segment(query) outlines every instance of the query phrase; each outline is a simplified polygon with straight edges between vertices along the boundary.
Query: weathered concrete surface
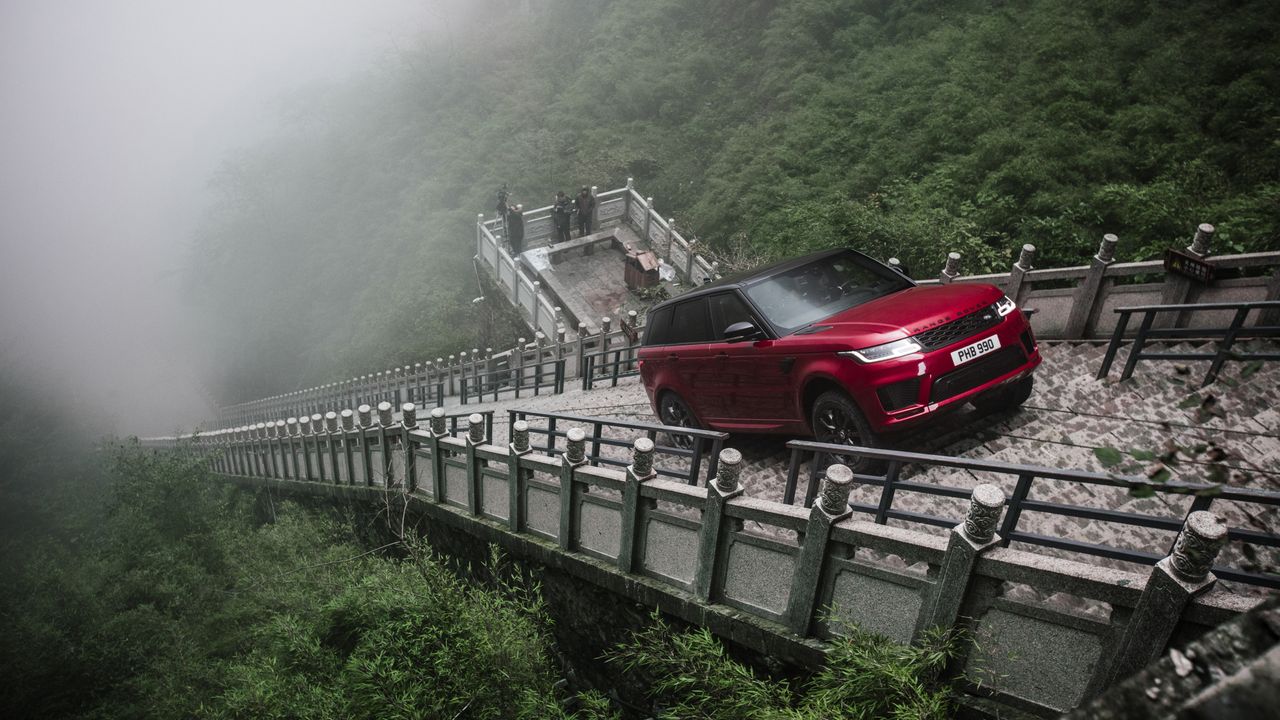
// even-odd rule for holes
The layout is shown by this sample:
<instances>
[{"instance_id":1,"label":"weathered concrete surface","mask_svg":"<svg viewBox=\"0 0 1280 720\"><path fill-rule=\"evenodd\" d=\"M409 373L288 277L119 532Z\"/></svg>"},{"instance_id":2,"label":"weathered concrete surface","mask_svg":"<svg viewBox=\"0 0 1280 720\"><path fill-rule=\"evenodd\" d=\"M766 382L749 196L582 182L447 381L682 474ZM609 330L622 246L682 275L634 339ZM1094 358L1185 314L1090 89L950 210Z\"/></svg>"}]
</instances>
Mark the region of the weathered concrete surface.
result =
<instances>
[{"instance_id":1,"label":"weathered concrete surface","mask_svg":"<svg viewBox=\"0 0 1280 720\"><path fill-rule=\"evenodd\" d=\"M1231 622L1207 633L1179 650L1170 650L1157 662L1118 684L1097 698L1064 716L1068 720L1140 720L1175 717L1196 720L1215 718L1255 718L1274 717L1280 704L1280 600L1273 599Z\"/></svg>"}]
</instances>

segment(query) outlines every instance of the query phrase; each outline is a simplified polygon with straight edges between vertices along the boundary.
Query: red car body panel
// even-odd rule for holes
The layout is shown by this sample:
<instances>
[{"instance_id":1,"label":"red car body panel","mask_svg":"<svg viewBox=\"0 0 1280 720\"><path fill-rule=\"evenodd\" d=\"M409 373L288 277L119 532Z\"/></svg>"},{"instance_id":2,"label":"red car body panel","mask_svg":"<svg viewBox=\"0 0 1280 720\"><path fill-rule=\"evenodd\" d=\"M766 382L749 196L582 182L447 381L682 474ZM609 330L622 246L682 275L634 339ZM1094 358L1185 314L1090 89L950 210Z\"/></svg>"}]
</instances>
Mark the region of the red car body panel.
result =
<instances>
[{"instance_id":1,"label":"red car body panel","mask_svg":"<svg viewBox=\"0 0 1280 720\"><path fill-rule=\"evenodd\" d=\"M1042 361L1026 316L1019 309L997 319L991 308L1004 297L1002 290L987 284L956 283L905 288L819 320L797 332L753 341L645 345L639 351L641 376L656 414L661 393L673 391L688 404L700 426L718 430L812 435L808 406L822 390L839 388L857 404L874 432L886 433L916 425L939 413L1029 374ZM880 362L864 363L841 354L914 337L984 311L990 326L945 344ZM995 336L1000 346L986 359L955 363L952 352ZM878 392L890 387L898 401L888 404ZM956 373L967 366L982 370ZM723 292L737 292L732 285Z\"/></svg>"}]
</instances>

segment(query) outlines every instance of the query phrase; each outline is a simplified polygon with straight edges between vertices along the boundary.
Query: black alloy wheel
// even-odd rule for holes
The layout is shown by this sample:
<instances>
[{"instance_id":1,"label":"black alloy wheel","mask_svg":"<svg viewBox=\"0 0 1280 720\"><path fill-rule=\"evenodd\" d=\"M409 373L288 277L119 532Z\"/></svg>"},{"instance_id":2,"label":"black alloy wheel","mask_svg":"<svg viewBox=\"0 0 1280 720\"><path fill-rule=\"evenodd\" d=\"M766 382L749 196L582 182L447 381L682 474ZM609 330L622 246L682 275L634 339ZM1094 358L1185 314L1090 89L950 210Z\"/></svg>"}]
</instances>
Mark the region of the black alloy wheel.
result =
<instances>
[{"instance_id":1,"label":"black alloy wheel","mask_svg":"<svg viewBox=\"0 0 1280 720\"><path fill-rule=\"evenodd\" d=\"M816 440L823 443L869 447L878 447L880 443L878 436L871 431L869 424L855 403L845 393L833 390L821 394L814 403L812 413L812 426ZM872 471L877 463L871 459L860 456L821 455L819 459L819 466L824 469L834 463L847 464L856 474Z\"/></svg>"},{"instance_id":2,"label":"black alloy wheel","mask_svg":"<svg viewBox=\"0 0 1280 720\"><path fill-rule=\"evenodd\" d=\"M663 393L659 401L659 421L664 425L676 427L698 428L699 426L696 419L687 404L674 392L668 391ZM668 433L669 443L674 447L685 450L691 450L694 446L695 438L687 435Z\"/></svg>"}]
</instances>

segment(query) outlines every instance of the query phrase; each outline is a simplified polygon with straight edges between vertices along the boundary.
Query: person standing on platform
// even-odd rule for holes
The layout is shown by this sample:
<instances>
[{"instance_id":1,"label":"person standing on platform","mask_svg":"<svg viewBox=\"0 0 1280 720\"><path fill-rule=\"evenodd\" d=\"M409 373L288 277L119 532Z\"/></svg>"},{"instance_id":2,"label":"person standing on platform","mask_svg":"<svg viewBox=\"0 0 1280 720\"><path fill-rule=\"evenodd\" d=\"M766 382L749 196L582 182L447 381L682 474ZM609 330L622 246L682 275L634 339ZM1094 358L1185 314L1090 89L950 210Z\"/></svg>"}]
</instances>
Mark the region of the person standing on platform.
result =
<instances>
[{"instance_id":1,"label":"person standing on platform","mask_svg":"<svg viewBox=\"0 0 1280 720\"><path fill-rule=\"evenodd\" d=\"M580 192L574 202L577 215L577 224L580 237L586 236L592 232L592 224L593 212L595 205L595 199L590 193L588 187L583 186Z\"/></svg>"},{"instance_id":2,"label":"person standing on platform","mask_svg":"<svg viewBox=\"0 0 1280 720\"><path fill-rule=\"evenodd\" d=\"M523 252L524 240L524 228L521 205L508 206L505 216L507 225L507 237L511 247L512 256L518 256Z\"/></svg>"},{"instance_id":3,"label":"person standing on platform","mask_svg":"<svg viewBox=\"0 0 1280 720\"><path fill-rule=\"evenodd\" d=\"M571 235L571 216L573 212L573 203L563 191L558 191L553 207L553 219L558 242L567 242Z\"/></svg>"}]
</instances>

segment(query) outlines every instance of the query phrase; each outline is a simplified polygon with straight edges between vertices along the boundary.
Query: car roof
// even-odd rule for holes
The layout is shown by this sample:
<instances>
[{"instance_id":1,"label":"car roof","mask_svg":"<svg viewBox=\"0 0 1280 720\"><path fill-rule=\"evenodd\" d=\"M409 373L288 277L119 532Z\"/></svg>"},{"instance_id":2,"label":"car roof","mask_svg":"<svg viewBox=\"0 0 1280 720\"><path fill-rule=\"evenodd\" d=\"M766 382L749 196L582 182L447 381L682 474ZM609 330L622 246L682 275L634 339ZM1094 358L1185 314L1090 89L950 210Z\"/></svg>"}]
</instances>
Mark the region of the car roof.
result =
<instances>
[{"instance_id":1,"label":"car roof","mask_svg":"<svg viewBox=\"0 0 1280 720\"><path fill-rule=\"evenodd\" d=\"M650 311L651 312L670 305L724 289L744 287L760 279L772 276L817 260L850 252L860 254L858 251L847 248L833 248L786 260L727 276L713 282L697 287L654 306Z\"/></svg>"}]
</instances>

